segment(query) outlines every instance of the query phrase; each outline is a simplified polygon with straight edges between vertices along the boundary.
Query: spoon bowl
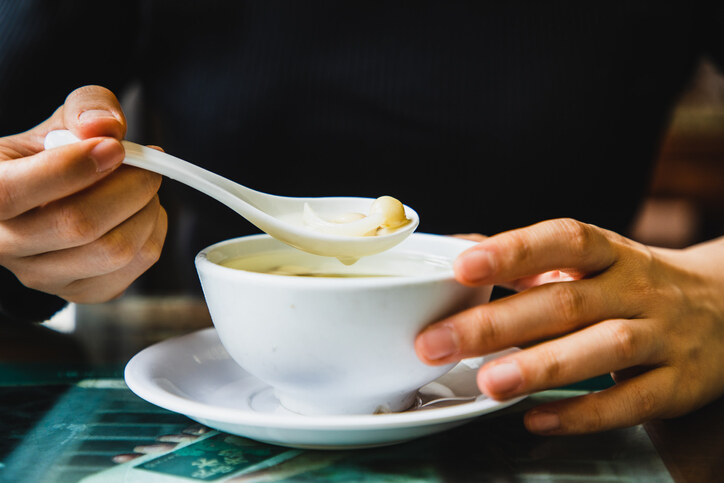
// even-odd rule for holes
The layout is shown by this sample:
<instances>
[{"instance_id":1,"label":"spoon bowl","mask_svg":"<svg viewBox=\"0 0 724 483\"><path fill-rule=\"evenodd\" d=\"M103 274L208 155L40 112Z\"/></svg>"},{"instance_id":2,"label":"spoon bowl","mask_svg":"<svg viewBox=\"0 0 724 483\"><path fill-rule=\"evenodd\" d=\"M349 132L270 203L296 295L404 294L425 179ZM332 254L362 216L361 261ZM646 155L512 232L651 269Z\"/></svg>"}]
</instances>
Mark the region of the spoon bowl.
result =
<instances>
[{"instance_id":1,"label":"spoon bowl","mask_svg":"<svg viewBox=\"0 0 724 483\"><path fill-rule=\"evenodd\" d=\"M304 225L302 217L305 203L322 217L351 212L368 213L374 199L357 197L309 197L303 198L279 196L256 191L203 168L163 152L123 140L126 156L123 163L157 173L180 182L200 191L226 205L263 231L275 238L298 249L314 254L339 258L344 263L352 263L358 258L382 252L398 244L414 232L419 223L419 216L411 208L404 206L406 216L411 221L391 233L373 236L344 236L318 232ZM67 129L48 132L45 139L45 148L49 149L81 141Z\"/></svg>"}]
</instances>

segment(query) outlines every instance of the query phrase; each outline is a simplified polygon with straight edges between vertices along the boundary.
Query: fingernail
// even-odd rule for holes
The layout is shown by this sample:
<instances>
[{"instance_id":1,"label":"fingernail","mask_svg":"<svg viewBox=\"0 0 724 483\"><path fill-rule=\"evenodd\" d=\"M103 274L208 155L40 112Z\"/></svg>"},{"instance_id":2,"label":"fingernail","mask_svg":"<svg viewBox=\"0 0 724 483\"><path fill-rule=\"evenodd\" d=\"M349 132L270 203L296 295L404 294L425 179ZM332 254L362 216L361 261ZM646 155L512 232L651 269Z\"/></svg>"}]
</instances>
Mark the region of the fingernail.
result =
<instances>
[{"instance_id":1,"label":"fingernail","mask_svg":"<svg viewBox=\"0 0 724 483\"><path fill-rule=\"evenodd\" d=\"M519 366L513 362L505 362L493 366L484 372L482 378L487 389L496 394L502 395L513 392L520 387L523 381L522 375Z\"/></svg>"},{"instance_id":2,"label":"fingernail","mask_svg":"<svg viewBox=\"0 0 724 483\"><path fill-rule=\"evenodd\" d=\"M446 325L442 325L423 332L420 336L419 345L423 356L429 360L437 360L452 355L458 351L458 346L457 337L453 329Z\"/></svg>"},{"instance_id":3,"label":"fingernail","mask_svg":"<svg viewBox=\"0 0 724 483\"><path fill-rule=\"evenodd\" d=\"M492 273L494 267L491 254L485 250L474 250L463 254L455 261L455 272L464 280L472 283L482 281Z\"/></svg>"},{"instance_id":4,"label":"fingernail","mask_svg":"<svg viewBox=\"0 0 724 483\"><path fill-rule=\"evenodd\" d=\"M97 109L93 110L88 110L81 112L78 118L80 123L86 123L101 119L107 119L116 120L116 117L110 112L106 110Z\"/></svg>"},{"instance_id":5,"label":"fingernail","mask_svg":"<svg viewBox=\"0 0 724 483\"><path fill-rule=\"evenodd\" d=\"M545 411L532 411L527 418L527 425L529 430L533 432L544 433L556 430L560 427L560 419L558 415L554 413Z\"/></svg>"},{"instance_id":6,"label":"fingernail","mask_svg":"<svg viewBox=\"0 0 724 483\"><path fill-rule=\"evenodd\" d=\"M111 139L104 139L94 146L88 155L95 161L97 168L97 172L100 173L110 170L120 164L124 158L124 151L122 145L117 140Z\"/></svg>"}]
</instances>

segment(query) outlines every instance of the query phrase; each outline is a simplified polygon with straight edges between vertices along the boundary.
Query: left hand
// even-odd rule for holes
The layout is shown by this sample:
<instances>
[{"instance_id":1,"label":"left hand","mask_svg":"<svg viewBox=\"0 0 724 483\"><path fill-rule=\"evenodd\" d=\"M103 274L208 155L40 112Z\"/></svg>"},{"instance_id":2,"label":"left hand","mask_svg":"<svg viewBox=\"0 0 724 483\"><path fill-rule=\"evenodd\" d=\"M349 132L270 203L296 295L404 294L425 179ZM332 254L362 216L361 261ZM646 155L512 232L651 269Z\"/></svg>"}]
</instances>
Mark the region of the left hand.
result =
<instances>
[{"instance_id":1,"label":"left hand","mask_svg":"<svg viewBox=\"0 0 724 483\"><path fill-rule=\"evenodd\" d=\"M540 406L526 413L525 424L530 431L545 434L578 434L634 425L651 419L680 416L724 394L724 267L724 238L682 250L670 250L648 247L606 230L569 219L549 221L490 237L464 252L455 262L456 280L467 285L505 284L521 292L468 310L426 327L416 340L417 355L427 364L443 364L516 346L525 349L487 364L478 373L478 386L488 396L500 400L572 383L610 372L617 385L605 390Z\"/></svg>"},{"instance_id":2,"label":"left hand","mask_svg":"<svg viewBox=\"0 0 724 483\"><path fill-rule=\"evenodd\" d=\"M0 138L0 265L12 272L22 284L30 288L59 296L70 302L83 303L100 303L120 296L132 282L157 261L160 256L167 230L167 215L157 195L161 180L160 174L121 164L126 154L121 143L126 131L126 121L119 102L112 92L100 86L84 86L72 92L50 118L26 132ZM44 150L44 139L49 131L67 128L83 141L48 150Z\"/></svg>"}]
</instances>

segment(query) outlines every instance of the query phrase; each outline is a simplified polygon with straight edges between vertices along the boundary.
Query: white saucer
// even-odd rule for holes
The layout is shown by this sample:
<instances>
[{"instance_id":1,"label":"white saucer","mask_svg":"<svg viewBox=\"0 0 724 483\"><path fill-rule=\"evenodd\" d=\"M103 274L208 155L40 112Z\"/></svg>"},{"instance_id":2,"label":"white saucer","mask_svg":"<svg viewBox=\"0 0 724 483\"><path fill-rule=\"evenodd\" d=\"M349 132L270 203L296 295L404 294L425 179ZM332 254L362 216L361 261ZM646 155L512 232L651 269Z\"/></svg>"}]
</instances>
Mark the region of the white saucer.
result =
<instances>
[{"instance_id":1,"label":"white saucer","mask_svg":"<svg viewBox=\"0 0 724 483\"><path fill-rule=\"evenodd\" d=\"M451 401L443 405L389 414L329 416L305 416L290 412L281 406L270 387L246 372L232 360L221 344L213 327L161 342L142 351L132 358L125 369L125 380L130 389L140 397L158 406L184 415L214 429L268 443L293 447L324 449L338 449L392 444L435 433L460 425L475 417L498 410L518 402L521 398L500 402L481 395L475 381L477 369L484 363L504 353L499 353L483 357L464 360L450 372L420 390L421 401L445 397L470 397L469 401Z\"/></svg>"}]
</instances>

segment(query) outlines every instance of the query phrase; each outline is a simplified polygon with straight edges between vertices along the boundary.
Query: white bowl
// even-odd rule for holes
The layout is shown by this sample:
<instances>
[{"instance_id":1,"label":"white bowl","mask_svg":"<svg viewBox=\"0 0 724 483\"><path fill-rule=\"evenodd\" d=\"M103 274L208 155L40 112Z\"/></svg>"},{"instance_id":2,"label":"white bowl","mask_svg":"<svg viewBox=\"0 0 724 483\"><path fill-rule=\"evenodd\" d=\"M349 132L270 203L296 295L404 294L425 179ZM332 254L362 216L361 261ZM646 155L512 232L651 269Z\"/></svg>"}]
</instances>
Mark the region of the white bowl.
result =
<instances>
[{"instance_id":1,"label":"white bowl","mask_svg":"<svg viewBox=\"0 0 724 483\"><path fill-rule=\"evenodd\" d=\"M364 414L401 411L413 405L417 389L447 372L454 365L428 366L419 361L414 350L414 338L424 326L470 305L471 299L480 302L481 290L463 286L453 280L452 261L473 242L437 235L414 234L397 247L380 254L364 258L347 268L337 260L300 252L266 235L257 235L224 241L202 250L196 257L196 265L212 320L226 350L243 369L273 387L282 405L291 411L308 415ZM288 257L305 266L321 266L330 271L401 276L337 278L298 277L255 272L226 267L219 264L238 257L270 253L283 264ZM488 287L482 295L485 299L491 294Z\"/></svg>"}]
</instances>

